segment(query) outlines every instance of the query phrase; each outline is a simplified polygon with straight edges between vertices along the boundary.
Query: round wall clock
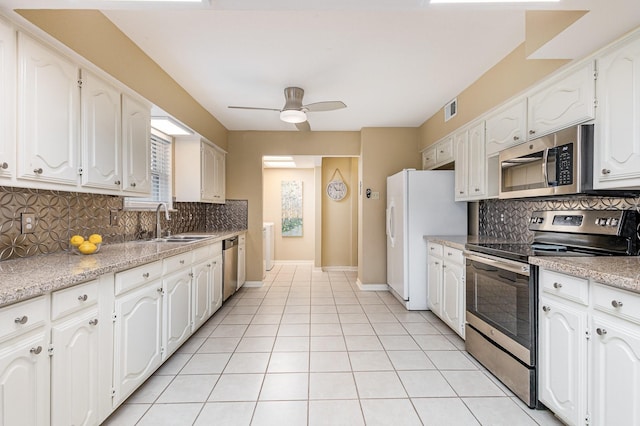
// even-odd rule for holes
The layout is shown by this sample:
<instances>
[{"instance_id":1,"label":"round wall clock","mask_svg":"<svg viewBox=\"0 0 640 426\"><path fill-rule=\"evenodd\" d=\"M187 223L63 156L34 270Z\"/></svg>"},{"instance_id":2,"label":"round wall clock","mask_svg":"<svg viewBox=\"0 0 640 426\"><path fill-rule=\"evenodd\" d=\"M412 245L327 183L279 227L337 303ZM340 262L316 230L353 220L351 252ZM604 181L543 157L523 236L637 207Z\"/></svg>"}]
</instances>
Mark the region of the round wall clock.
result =
<instances>
[{"instance_id":1,"label":"round wall clock","mask_svg":"<svg viewBox=\"0 0 640 426\"><path fill-rule=\"evenodd\" d=\"M339 201L345 198L348 189L346 185L343 181L337 180L332 180L327 186L327 194L329 198L335 201Z\"/></svg>"}]
</instances>

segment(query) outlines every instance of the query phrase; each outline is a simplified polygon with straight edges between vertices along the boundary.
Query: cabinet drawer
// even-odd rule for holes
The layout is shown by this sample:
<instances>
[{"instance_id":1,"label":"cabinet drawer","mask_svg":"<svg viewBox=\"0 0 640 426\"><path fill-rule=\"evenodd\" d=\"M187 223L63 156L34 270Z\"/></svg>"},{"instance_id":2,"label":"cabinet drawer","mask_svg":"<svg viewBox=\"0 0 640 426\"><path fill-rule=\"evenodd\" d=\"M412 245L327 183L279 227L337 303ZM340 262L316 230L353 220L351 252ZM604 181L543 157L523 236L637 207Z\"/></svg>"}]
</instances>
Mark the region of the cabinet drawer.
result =
<instances>
[{"instance_id":1,"label":"cabinet drawer","mask_svg":"<svg viewBox=\"0 0 640 426\"><path fill-rule=\"evenodd\" d=\"M627 320L640 323L640 295L636 294L599 283L594 283L593 290L593 295L594 307L599 310L621 318Z\"/></svg>"},{"instance_id":2,"label":"cabinet drawer","mask_svg":"<svg viewBox=\"0 0 640 426\"><path fill-rule=\"evenodd\" d=\"M189 267L192 263L193 259L193 253L194 252L191 251L167 258L163 260L163 275L181 269L185 267Z\"/></svg>"},{"instance_id":3,"label":"cabinet drawer","mask_svg":"<svg viewBox=\"0 0 640 426\"><path fill-rule=\"evenodd\" d=\"M455 249L450 247L444 246L443 249L444 251L443 258L448 261L457 263L461 265L464 263L463 252L457 249Z\"/></svg>"},{"instance_id":4,"label":"cabinet drawer","mask_svg":"<svg viewBox=\"0 0 640 426\"><path fill-rule=\"evenodd\" d=\"M442 257L443 253L443 245L437 243L429 242L427 244L427 251L428 255L432 255Z\"/></svg>"},{"instance_id":5,"label":"cabinet drawer","mask_svg":"<svg viewBox=\"0 0 640 426\"><path fill-rule=\"evenodd\" d=\"M210 255L211 257L215 257L221 255L222 255L222 242L218 242L213 244L210 246Z\"/></svg>"},{"instance_id":6,"label":"cabinet drawer","mask_svg":"<svg viewBox=\"0 0 640 426\"><path fill-rule=\"evenodd\" d=\"M205 246L197 249L193 251L193 256L192 260L194 264L195 263L208 258L210 257L209 252L210 254L210 248L209 246Z\"/></svg>"},{"instance_id":7,"label":"cabinet drawer","mask_svg":"<svg viewBox=\"0 0 640 426\"><path fill-rule=\"evenodd\" d=\"M57 291L52 293L52 320L56 320L69 314L87 307L94 305L98 302L98 280L94 280L86 283L62 290Z\"/></svg>"},{"instance_id":8,"label":"cabinet drawer","mask_svg":"<svg viewBox=\"0 0 640 426\"><path fill-rule=\"evenodd\" d=\"M48 318L47 299L45 295L34 299L8 306L0 309L0 340L18 335L29 330L33 329L38 326L44 325Z\"/></svg>"},{"instance_id":9,"label":"cabinet drawer","mask_svg":"<svg viewBox=\"0 0 640 426\"><path fill-rule=\"evenodd\" d=\"M589 301L588 296L589 292L588 280L547 270L540 270L540 284L544 292L577 302L584 305L588 305Z\"/></svg>"},{"instance_id":10,"label":"cabinet drawer","mask_svg":"<svg viewBox=\"0 0 640 426\"><path fill-rule=\"evenodd\" d=\"M126 271L116 273L115 278L115 295L118 295L144 284L151 282L162 275L162 261L159 261L154 262L130 269Z\"/></svg>"}]
</instances>

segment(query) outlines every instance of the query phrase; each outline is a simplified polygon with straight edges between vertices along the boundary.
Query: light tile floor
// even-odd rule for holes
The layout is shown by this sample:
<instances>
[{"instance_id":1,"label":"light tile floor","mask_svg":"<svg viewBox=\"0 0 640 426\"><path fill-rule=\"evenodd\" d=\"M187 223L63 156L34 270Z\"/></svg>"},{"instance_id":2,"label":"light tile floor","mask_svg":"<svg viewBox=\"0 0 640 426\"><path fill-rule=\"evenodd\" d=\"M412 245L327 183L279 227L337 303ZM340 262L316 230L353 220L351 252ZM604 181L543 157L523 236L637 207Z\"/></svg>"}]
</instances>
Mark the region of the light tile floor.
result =
<instances>
[{"instance_id":1,"label":"light tile floor","mask_svg":"<svg viewBox=\"0 0 640 426\"><path fill-rule=\"evenodd\" d=\"M278 265L267 276L264 288L242 288L106 421L107 425L217 425L470 425L562 425L549 411L531 410L464 351L464 342L430 312L406 311L389 292L359 292L355 272L314 272L310 266Z\"/></svg>"}]
</instances>

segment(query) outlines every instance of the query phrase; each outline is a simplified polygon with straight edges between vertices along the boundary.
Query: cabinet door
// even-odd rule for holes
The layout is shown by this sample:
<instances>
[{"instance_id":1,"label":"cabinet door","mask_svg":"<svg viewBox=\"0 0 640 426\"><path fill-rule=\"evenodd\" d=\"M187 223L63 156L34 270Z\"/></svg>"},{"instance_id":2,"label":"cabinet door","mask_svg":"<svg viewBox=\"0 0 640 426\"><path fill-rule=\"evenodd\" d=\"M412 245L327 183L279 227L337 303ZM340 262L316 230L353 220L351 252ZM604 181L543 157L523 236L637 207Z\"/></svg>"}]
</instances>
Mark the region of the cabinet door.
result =
<instances>
[{"instance_id":1,"label":"cabinet door","mask_svg":"<svg viewBox=\"0 0 640 426\"><path fill-rule=\"evenodd\" d=\"M436 161L438 165L445 164L454 160L453 137L447 137L437 143L436 148Z\"/></svg>"},{"instance_id":2,"label":"cabinet door","mask_svg":"<svg viewBox=\"0 0 640 426\"><path fill-rule=\"evenodd\" d=\"M527 104L526 99L521 99L516 102L508 105L492 114L485 120L486 130L486 155L491 156L508 147L524 142L526 139L526 130Z\"/></svg>"},{"instance_id":3,"label":"cabinet door","mask_svg":"<svg viewBox=\"0 0 640 426\"><path fill-rule=\"evenodd\" d=\"M469 161L468 154L468 130L464 130L454 134L455 166L455 201L467 199L468 193L468 182L469 176L468 165Z\"/></svg>"},{"instance_id":4,"label":"cabinet door","mask_svg":"<svg viewBox=\"0 0 640 426\"><path fill-rule=\"evenodd\" d=\"M3 343L0 352L0 425L29 425L46 426L50 424L50 375L50 365L47 351L48 341L48 335L42 328L41 331Z\"/></svg>"},{"instance_id":5,"label":"cabinet door","mask_svg":"<svg viewBox=\"0 0 640 426\"><path fill-rule=\"evenodd\" d=\"M464 324L464 308L462 305L462 299L464 286L462 266L455 263L445 262L443 266L442 310L442 314L441 318L458 334L462 336Z\"/></svg>"},{"instance_id":6,"label":"cabinet door","mask_svg":"<svg viewBox=\"0 0 640 426\"><path fill-rule=\"evenodd\" d=\"M79 169L79 119L80 109L79 68L72 62L40 44L24 34L19 32L18 39L18 168L19 178L74 186L78 183Z\"/></svg>"},{"instance_id":7,"label":"cabinet door","mask_svg":"<svg viewBox=\"0 0 640 426\"><path fill-rule=\"evenodd\" d=\"M443 282L442 267L442 260L438 257L429 255L428 258L427 288L428 296L428 305L431 311L439 317L442 315L441 304L442 297L441 295Z\"/></svg>"},{"instance_id":8,"label":"cabinet door","mask_svg":"<svg viewBox=\"0 0 640 426\"><path fill-rule=\"evenodd\" d=\"M193 267L192 309L192 324L193 322L192 332L199 328L209 317L209 300L210 284L213 266L211 261L205 261Z\"/></svg>"},{"instance_id":9,"label":"cabinet door","mask_svg":"<svg viewBox=\"0 0 640 426\"><path fill-rule=\"evenodd\" d=\"M560 418L569 424L584 424L587 407L587 394L586 390L587 382L587 341L585 333L587 329L587 316L584 308L574 308L569 304L546 297L541 297L539 304L539 388L540 392L539 399Z\"/></svg>"},{"instance_id":10,"label":"cabinet door","mask_svg":"<svg viewBox=\"0 0 640 426\"><path fill-rule=\"evenodd\" d=\"M543 136L549 133L595 118L595 62L589 63L563 77L554 81L544 88L531 95L528 100L528 127L529 139Z\"/></svg>"},{"instance_id":11,"label":"cabinet door","mask_svg":"<svg viewBox=\"0 0 640 426\"><path fill-rule=\"evenodd\" d=\"M205 143L202 143L201 148L201 197L202 201L209 201L211 202L216 201L217 190L216 185L217 173L216 169L217 165L216 150L211 146Z\"/></svg>"},{"instance_id":12,"label":"cabinet door","mask_svg":"<svg viewBox=\"0 0 640 426\"><path fill-rule=\"evenodd\" d=\"M149 284L117 297L115 303L116 320L115 324L114 373L114 407L123 400L148 378L162 362L162 284L159 279Z\"/></svg>"},{"instance_id":13,"label":"cabinet door","mask_svg":"<svg viewBox=\"0 0 640 426\"><path fill-rule=\"evenodd\" d=\"M123 93L122 98L122 137L124 161L123 179L123 189L128 192L136 194L150 194L151 180L150 168L151 164L150 139L150 109L146 104Z\"/></svg>"},{"instance_id":14,"label":"cabinet door","mask_svg":"<svg viewBox=\"0 0 640 426\"><path fill-rule=\"evenodd\" d=\"M52 357L51 410L53 425L90 425L99 423L98 414L98 375L100 370L99 357L98 320L98 307L86 310L74 315L67 321L59 322L52 327L52 342L54 350Z\"/></svg>"},{"instance_id":15,"label":"cabinet door","mask_svg":"<svg viewBox=\"0 0 640 426\"><path fill-rule=\"evenodd\" d=\"M82 162L82 186L120 190L122 178L121 127L121 108L120 93L115 87L91 73L83 71L82 76L81 102L82 106L82 145L83 149Z\"/></svg>"},{"instance_id":16,"label":"cabinet door","mask_svg":"<svg viewBox=\"0 0 640 426\"><path fill-rule=\"evenodd\" d=\"M14 177L16 168L15 145L16 147L15 118L16 103L15 74L16 65L15 61L16 49L15 32L12 26L1 18L0 21L0 179Z\"/></svg>"},{"instance_id":17,"label":"cabinet door","mask_svg":"<svg viewBox=\"0 0 640 426\"><path fill-rule=\"evenodd\" d=\"M241 236L239 245L238 250L238 282L237 287L238 289L243 286L246 280L246 244L244 238L246 238Z\"/></svg>"},{"instance_id":18,"label":"cabinet door","mask_svg":"<svg viewBox=\"0 0 640 426\"><path fill-rule=\"evenodd\" d=\"M467 162L468 170L468 195L469 199L474 199L483 198L486 194L486 167L485 144L485 133L484 120L469 129L468 142L468 158Z\"/></svg>"},{"instance_id":19,"label":"cabinet door","mask_svg":"<svg viewBox=\"0 0 640 426\"><path fill-rule=\"evenodd\" d=\"M593 366L591 370L592 383L591 412L593 425L640 425L640 406L638 402L640 398L640 327L625 321L598 315L593 315L592 320L593 344Z\"/></svg>"},{"instance_id":20,"label":"cabinet door","mask_svg":"<svg viewBox=\"0 0 640 426\"><path fill-rule=\"evenodd\" d=\"M164 309L163 313L164 323L164 343L165 351L162 358L165 358L172 354L191 334L191 273L189 268L173 273L163 278Z\"/></svg>"},{"instance_id":21,"label":"cabinet door","mask_svg":"<svg viewBox=\"0 0 640 426\"><path fill-rule=\"evenodd\" d=\"M225 203L225 172L226 174L225 165L225 154L215 149L215 179L214 198L216 203Z\"/></svg>"},{"instance_id":22,"label":"cabinet door","mask_svg":"<svg viewBox=\"0 0 640 426\"><path fill-rule=\"evenodd\" d=\"M433 169L436 164L436 146L431 146L422 151L422 170L429 170Z\"/></svg>"},{"instance_id":23,"label":"cabinet door","mask_svg":"<svg viewBox=\"0 0 640 426\"><path fill-rule=\"evenodd\" d=\"M599 188L610 188L634 186L640 186L640 117L638 113L640 109L640 39L635 41L599 59L597 87L598 97L598 115L596 119L596 129L598 133L594 156L594 187Z\"/></svg>"},{"instance_id":24,"label":"cabinet door","mask_svg":"<svg viewBox=\"0 0 640 426\"><path fill-rule=\"evenodd\" d=\"M209 305L210 310L209 315L213 315L222 305L223 298L222 287L223 272L222 265L222 255L216 255L212 260L212 271L211 275L212 277L211 281Z\"/></svg>"}]
</instances>

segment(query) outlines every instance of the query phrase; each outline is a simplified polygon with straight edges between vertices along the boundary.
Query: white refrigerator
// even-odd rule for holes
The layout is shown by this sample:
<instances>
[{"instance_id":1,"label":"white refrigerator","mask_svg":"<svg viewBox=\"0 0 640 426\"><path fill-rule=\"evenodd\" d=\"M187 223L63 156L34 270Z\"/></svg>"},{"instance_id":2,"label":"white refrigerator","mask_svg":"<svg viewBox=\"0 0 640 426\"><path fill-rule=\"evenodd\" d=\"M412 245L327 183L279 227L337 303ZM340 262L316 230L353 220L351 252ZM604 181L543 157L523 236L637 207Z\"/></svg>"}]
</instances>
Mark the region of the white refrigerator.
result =
<instances>
[{"instance_id":1,"label":"white refrigerator","mask_svg":"<svg viewBox=\"0 0 640 426\"><path fill-rule=\"evenodd\" d=\"M454 202L454 171L429 171L406 169L387 178L386 234L387 248L387 283L392 293L410 310L427 310L427 254L425 236L432 235L467 235L467 202Z\"/></svg>"}]
</instances>

